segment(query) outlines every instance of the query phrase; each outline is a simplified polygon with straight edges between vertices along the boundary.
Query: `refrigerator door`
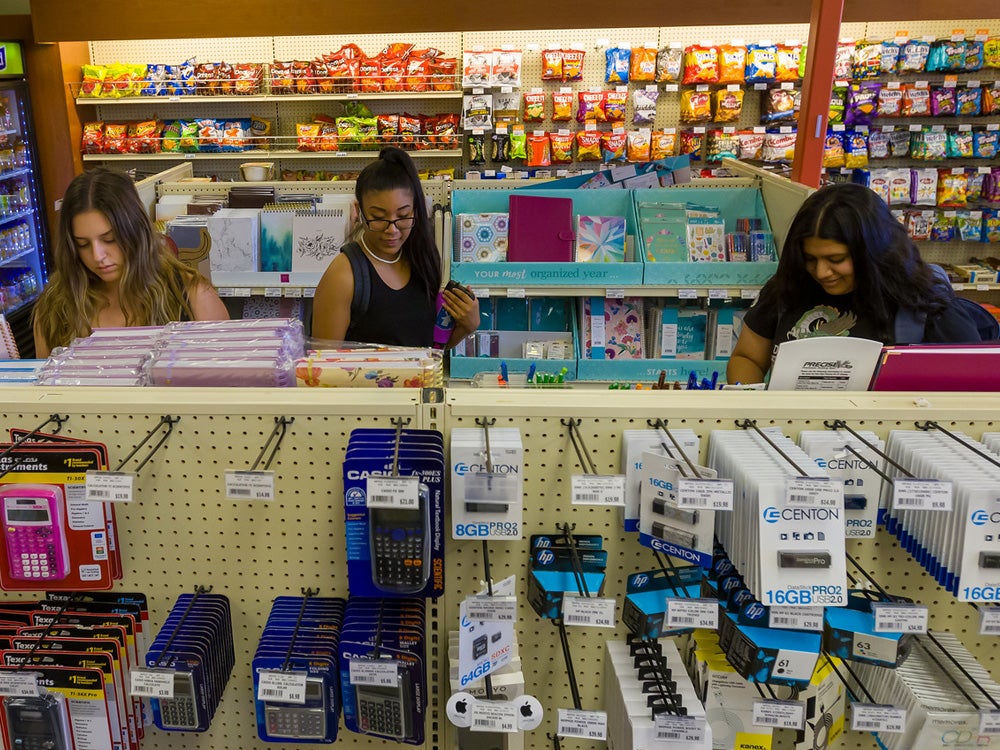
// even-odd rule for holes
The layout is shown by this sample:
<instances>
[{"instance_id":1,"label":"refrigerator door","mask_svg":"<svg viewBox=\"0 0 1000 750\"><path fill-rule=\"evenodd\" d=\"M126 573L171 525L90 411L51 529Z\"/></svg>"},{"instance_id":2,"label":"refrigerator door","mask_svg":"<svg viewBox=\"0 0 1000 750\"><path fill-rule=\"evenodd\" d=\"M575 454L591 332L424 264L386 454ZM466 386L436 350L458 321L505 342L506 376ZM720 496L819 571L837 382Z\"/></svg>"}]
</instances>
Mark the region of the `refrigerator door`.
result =
<instances>
[{"instance_id":1,"label":"refrigerator door","mask_svg":"<svg viewBox=\"0 0 1000 750\"><path fill-rule=\"evenodd\" d=\"M40 179L27 84L24 80L9 80L0 78L0 311L12 326L22 356L33 356L30 328L30 310L47 278L45 255L48 241Z\"/></svg>"}]
</instances>

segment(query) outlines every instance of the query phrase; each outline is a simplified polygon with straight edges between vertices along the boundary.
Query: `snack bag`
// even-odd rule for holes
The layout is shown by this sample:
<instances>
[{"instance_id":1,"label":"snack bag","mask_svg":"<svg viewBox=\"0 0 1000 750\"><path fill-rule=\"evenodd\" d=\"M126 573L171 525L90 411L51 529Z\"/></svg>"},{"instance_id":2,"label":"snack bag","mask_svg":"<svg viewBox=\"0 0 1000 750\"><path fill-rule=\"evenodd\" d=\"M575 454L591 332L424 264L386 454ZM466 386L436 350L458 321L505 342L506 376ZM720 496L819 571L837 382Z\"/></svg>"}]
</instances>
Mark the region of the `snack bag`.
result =
<instances>
[{"instance_id":1,"label":"snack bag","mask_svg":"<svg viewBox=\"0 0 1000 750\"><path fill-rule=\"evenodd\" d=\"M180 150L186 152L197 152L199 149L199 125L197 121L181 121L181 128L179 138L179 142ZM106 125L106 140L108 129L112 125Z\"/></svg>"},{"instance_id":2,"label":"snack bag","mask_svg":"<svg viewBox=\"0 0 1000 750\"><path fill-rule=\"evenodd\" d=\"M594 129L592 130L581 130L576 132L577 150L577 159L580 161L599 161L601 157L600 131Z\"/></svg>"},{"instance_id":3,"label":"snack bag","mask_svg":"<svg viewBox=\"0 0 1000 750\"><path fill-rule=\"evenodd\" d=\"M650 124L655 120L656 112L656 108L659 96L659 90L654 87L652 90L642 89L638 89L633 92L633 122L639 124Z\"/></svg>"},{"instance_id":4,"label":"snack bag","mask_svg":"<svg viewBox=\"0 0 1000 750\"><path fill-rule=\"evenodd\" d=\"M578 102L576 118L578 122L594 121L599 122L603 122L607 121L605 109L605 100L606 92L596 91L578 91Z\"/></svg>"},{"instance_id":5,"label":"snack bag","mask_svg":"<svg viewBox=\"0 0 1000 750\"><path fill-rule=\"evenodd\" d=\"M620 90L605 92L604 102L605 116L608 122L618 123L624 122L626 114L626 106L628 98L628 91Z\"/></svg>"},{"instance_id":6,"label":"snack bag","mask_svg":"<svg viewBox=\"0 0 1000 750\"><path fill-rule=\"evenodd\" d=\"M468 148L468 157L470 165L477 166L485 164L486 160L485 149L485 135L482 133L471 133L466 135L466 141Z\"/></svg>"},{"instance_id":7,"label":"snack bag","mask_svg":"<svg viewBox=\"0 0 1000 750\"><path fill-rule=\"evenodd\" d=\"M865 82L860 84L851 84L848 89L848 103L845 115L845 124L849 126L864 125L870 125L875 117L878 99L882 84L877 82Z\"/></svg>"},{"instance_id":8,"label":"snack bag","mask_svg":"<svg viewBox=\"0 0 1000 750\"><path fill-rule=\"evenodd\" d=\"M563 55L562 50L554 49L542 50L542 80L563 80Z\"/></svg>"},{"instance_id":9,"label":"snack bag","mask_svg":"<svg viewBox=\"0 0 1000 750\"><path fill-rule=\"evenodd\" d=\"M957 108L957 104L956 89L940 86L935 86L931 88L931 114L934 116L952 116L956 114Z\"/></svg>"},{"instance_id":10,"label":"snack bag","mask_svg":"<svg viewBox=\"0 0 1000 750\"><path fill-rule=\"evenodd\" d=\"M623 85L628 83L631 60L631 48L612 47L605 50L606 63L605 66L605 82L614 85Z\"/></svg>"},{"instance_id":11,"label":"snack bag","mask_svg":"<svg viewBox=\"0 0 1000 750\"><path fill-rule=\"evenodd\" d=\"M625 161L626 155L627 135L623 132L601 133L601 144L603 161L608 163Z\"/></svg>"},{"instance_id":12,"label":"snack bag","mask_svg":"<svg viewBox=\"0 0 1000 750\"><path fill-rule=\"evenodd\" d=\"M485 87L490 85L490 77L493 64L493 52L481 50L465 50L463 54L463 75L462 82L463 88Z\"/></svg>"},{"instance_id":13,"label":"snack bag","mask_svg":"<svg viewBox=\"0 0 1000 750\"><path fill-rule=\"evenodd\" d=\"M656 66L656 83L680 83L683 72L683 49L677 44L661 48L657 53ZM1000 49L997 56L1000 57Z\"/></svg>"},{"instance_id":14,"label":"snack bag","mask_svg":"<svg viewBox=\"0 0 1000 750\"><path fill-rule=\"evenodd\" d=\"M523 127L519 127L515 126L511 131L510 136L510 159L527 159L527 137Z\"/></svg>"},{"instance_id":15,"label":"snack bag","mask_svg":"<svg viewBox=\"0 0 1000 750\"><path fill-rule=\"evenodd\" d=\"M745 80L749 83L767 82L772 81L776 78L777 53L776 46L769 44L748 44L747 51L745 73Z\"/></svg>"},{"instance_id":16,"label":"snack bag","mask_svg":"<svg viewBox=\"0 0 1000 750\"><path fill-rule=\"evenodd\" d=\"M524 93L524 115L523 119L527 122L542 121L545 119L545 93L538 92L538 93Z\"/></svg>"},{"instance_id":17,"label":"snack bag","mask_svg":"<svg viewBox=\"0 0 1000 750\"><path fill-rule=\"evenodd\" d=\"M850 169L864 168L868 166L868 134L862 131L849 130L845 132L844 137L845 161L845 166Z\"/></svg>"},{"instance_id":18,"label":"snack bag","mask_svg":"<svg viewBox=\"0 0 1000 750\"><path fill-rule=\"evenodd\" d=\"M932 241L949 242L955 239L956 235L957 221L956 211L937 211L932 221L930 238Z\"/></svg>"},{"instance_id":19,"label":"snack bag","mask_svg":"<svg viewBox=\"0 0 1000 750\"><path fill-rule=\"evenodd\" d=\"M856 44L852 66L853 78L857 80L871 80L877 78L882 72L882 60L883 50L881 42L863 41Z\"/></svg>"},{"instance_id":20,"label":"snack bag","mask_svg":"<svg viewBox=\"0 0 1000 750\"><path fill-rule=\"evenodd\" d=\"M980 40L970 40L966 42L966 52L963 70L966 72L971 72L979 70L984 66L985 59L984 42Z\"/></svg>"},{"instance_id":21,"label":"snack bag","mask_svg":"<svg viewBox=\"0 0 1000 750\"><path fill-rule=\"evenodd\" d=\"M764 110L761 117L763 123L773 123L796 119L794 92L778 88L772 88L767 90L764 102Z\"/></svg>"},{"instance_id":22,"label":"snack bag","mask_svg":"<svg viewBox=\"0 0 1000 750\"><path fill-rule=\"evenodd\" d=\"M719 46L719 75L718 84L741 84L745 82L745 69L747 65L747 49L744 45L724 44Z\"/></svg>"},{"instance_id":23,"label":"snack bag","mask_svg":"<svg viewBox=\"0 0 1000 750\"><path fill-rule=\"evenodd\" d=\"M739 141L739 159L744 160L760 160L762 157L765 133L751 130L742 130L737 133Z\"/></svg>"},{"instance_id":24,"label":"snack bag","mask_svg":"<svg viewBox=\"0 0 1000 750\"><path fill-rule=\"evenodd\" d=\"M976 130L973 133L973 158L993 159L997 158L998 152L998 143L1000 143L1000 132L996 131Z\"/></svg>"},{"instance_id":25,"label":"snack bag","mask_svg":"<svg viewBox=\"0 0 1000 750\"><path fill-rule=\"evenodd\" d=\"M982 114L982 98L983 90L979 87L967 87L956 90L956 115L963 117L974 116L978 116Z\"/></svg>"},{"instance_id":26,"label":"snack bag","mask_svg":"<svg viewBox=\"0 0 1000 750\"><path fill-rule=\"evenodd\" d=\"M81 153L86 154L98 154L103 153L104 127L104 123L100 121L83 123L82 132Z\"/></svg>"},{"instance_id":27,"label":"snack bag","mask_svg":"<svg viewBox=\"0 0 1000 750\"><path fill-rule=\"evenodd\" d=\"M147 154L160 152L160 125L154 119L133 123L129 126L128 139L129 137L128 149L130 153Z\"/></svg>"},{"instance_id":28,"label":"snack bag","mask_svg":"<svg viewBox=\"0 0 1000 750\"><path fill-rule=\"evenodd\" d=\"M776 62L776 80L780 82L792 82L800 80L799 63L802 53L802 46L797 44L787 43L777 45Z\"/></svg>"},{"instance_id":29,"label":"snack bag","mask_svg":"<svg viewBox=\"0 0 1000 750\"><path fill-rule=\"evenodd\" d=\"M766 133L764 137L764 141L762 149L762 159L767 162L791 162L794 156L794 149L796 137L795 133Z\"/></svg>"},{"instance_id":30,"label":"snack bag","mask_svg":"<svg viewBox=\"0 0 1000 750\"><path fill-rule=\"evenodd\" d=\"M458 63L457 58L445 58L437 57L429 61L431 80L431 86L434 91L451 91L456 89L456 79Z\"/></svg>"},{"instance_id":31,"label":"snack bag","mask_svg":"<svg viewBox=\"0 0 1000 750\"><path fill-rule=\"evenodd\" d=\"M886 159L890 157L891 150L890 141L890 134L880 129L869 132L868 141L869 159Z\"/></svg>"},{"instance_id":32,"label":"snack bag","mask_svg":"<svg viewBox=\"0 0 1000 750\"><path fill-rule=\"evenodd\" d=\"M938 174L936 198L937 205L941 207L964 207L967 203L966 195L967 189L967 175L963 172L955 174L952 169L939 169Z\"/></svg>"},{"instance_id":33,"label":"snack bag","mask_svg":"<svg viewBox=\"0 0 1000 750\"><path fill-rule=\"evenodd\" d=\"M103 87L103 82L107 72L104 66L87 64L82 66L82 82L79 97L97 97L102 95Z\"/></svg>"},{"instance_id":34,"label":"snack bag","mask_svg":"<svg viewBox=\"0 0 1000 750\"><path fill-rule=\"evenodd\" d=\"M509 161L511 157L510 136L505 130L498 128L492 135L491 141L492 145L491 154L491 160L494 162L504 162Z\"/></svg>"},{"instance_id":35,"label":"snack bag","mask_svg":"<svg viewBox=\"0 0 1000 750\"><path fill-rule=\"evenodd\" d=\"M910 133L906 130L901 129L897 129L890 132L890 145L892 157L901 158L907 157L910 153L911 139Z\"/></svg>"},{"instance_id":36,"label":"snack bag","mask_svg":"<svg viewBox=\"0 0 1000 750\"><path fill-rule=\"evenodd\" d=\"M650 161L651 155L651 132L647 129L639 129L627 132L627 138L626 161L633 163L644 163Z\"/></svg>"},{"instance_id":37,"label":"snack bag","mask_svg":"<svg viewBox=\"0 0 1000 750\"><path fill-rule=\"evenodd\" d=\"M984 59L983 63L984 67L995 68L1000 68L1000 37L992 37L984 42L983 49Z\"/></svg>"},{"instance_id":38,"label":"snack bag","mask_svg":"<svg viewBox=\"0 0 1000 750\"><path fill-rule=\"evenodd\" d=\"M633 82L654 82L656 74L656 66L657 50L654 48L644 47L640 46L632 49L630 62L629 77Z\"/></svg>"},{"instance_id":39,"label":"snack bag","mask_svg":"<svg viewBox=\"0 0 1000 750\"><path fill-rule=\"evenodd\" d=\"M546 133L532 133L527 136L527 152L526 165L530 167L545 167L551 165L551 148L550 141Z\"/></svg>"},{"instance_id":40,"label":"snack bag","mask_svg":"<svg viewBox=\"0 0 1000 750\"><path fill-rule=\"evenodd\" d=\"M824 148L822 160L822 166L828 169L839 168L843 168L846 164L844 148L840 133L832 131L828 131L824 144Z\"/></svg>"},{"instance_id":41,"label":"snack bag","mask_svg":"<svg viewBox=\"0 0 1000 750\"><path fill-rule=\"evenodd\" d=\"M711 107L711 94L707 91L698 91L694 89L686 89L681 92L680 105L680 121L686 123L702 123L710 121L712 116Z\"/></svg>"},{"instance_id":42,"label":"snack bag","mask_svg":"<svg viewBox=\"0 0 1000 750\"><path fill-rule=\"evenodd\" d=\"M880 63L880 72L883 74L892 74L896 72L901 51L901 45L893 40L881 42L882 53Z\"/></svg>"},{"instance_id":43,"label":"snack bag","mask_svg":"<svg viewBox=\"0 0 1000 750\"><path fill-rule=\"evenodd\" d=\"M490 76L492 86L509 86L517 88L521 86L521 70L522 54L520 50L499 49L493 51L493 64Z\"/></svg>"},{"instance_id":44,"label":"snack bag","mask_svg":"<svg viewBox=\"0 0 1000 750\"><path fill-rule=\"evenodd\" d=\"M900 117L903 98L903 89L899 87L895 87L883 86L879 91L876 111L878 117Z\"/></svg>"},{"instance_id":45,"label":"snack bag","mask_svg":"<svg viewBox=\"0 0 1000 750\"><path fill-rule=\"evenodd\" d=\"M919 88L912 84L906 84L903 89L903 96L901 108L901 116L906 117L925 117L931 115L930 92L928 88Z\"/></svg>"},{"instance_id":46,"label":"snack bag","mask_svg":"<svg viewBox=\"0 0 1000 750\"><path fill-rule=\"evenodd\" d=\"M720 123L738 122L742 113L744 94L743 89L739 88L734 90L718 89L713 93L714 116L712 121Z\"/></svg>"},{"instance_id":47,"label":"snack bag","mask_svg":"<svg viewBox=\"0 0 1000 750\"><path fill-rule=\"evenodd\" d=\"M562 49L562 81L579 81L583 80L583 66L585 55L584 50L568 49Z\"/></svg>"},{"instance_id":48,"label":"snack bag","mask_svg":"<svg viewBox=\"0 0 1000 750\"><path fill-rule=\"evenodd\" d=\"M897 68L897 72L901 74L922 72L926 70L930 49L930 44L924 40L911 40L902 45Z\"/></svg>"},{"instance_id":49,"label":"snack bag","mask_svg":"<svg viewBox=\"0 0 1000 750\"><path fill-rule=\"evenodd\" d=\"M685 130L680 132L679 149L681 155L687 154L691 160L696 161L701 160L702 149L704 142L704 134L695 132L690 130Z\"/></svg>"},{"instance_id":50,"label":"snack bag","mask_svg":"<svg viewBox=\"0 0 1000 750\"><path fill-rule=\"evenodd\" d=\"M657 130L651 133L651 161L673 156L677 155L678 141L676 129Z\"/></svg>"},{"instance_id":51,"label":"snack bag","mask_svg":"<svg viewBox=\"0 0 1000 750\"><path fill-rule=\"evenodd\" d=\"M310 152L319 150L319 139L321 128L321 124L314 122L307 123L297 123L296 127L297 147L297 151ZM338 126L340 121L347 118L338 118Z\"/></svg>"},{"instance_id":52,"label":"snack bag","mask_svg":"<svg viewBox=\"0 0 1000 750\"><path fill-rule=\"evenodd\" d=\"M831 99L828 117L828 124L840 124L844 122L847 99L847 87L843 86L834 86L831 95Z\"/></svg>"},{"instance_id":53,"label":"snack bag","mask_svg":"<svg viewBox=\"0 0 1000 750\"><path fill-rule=\"evenodd\" d=\"M727 133L719 129L715 129L707 132L705 141L706 155L706 160L717 162L727 158L737 159L739 151L739 139L735 133Z\"/></svg>"},{"instance_id":54,"label":"snack bag","mask_svg":"<svg viewBox=\"0 0 1000 750\"><path fill-rule=\"evenodd\" d=\"M573 159L573 148L574 136L568 131L561 131L548 134L550 140L551 158L552 164L565 164L572 163Z\"/></svg>"},{"instance_id":55,"label":"snack bag","mask_svg":"<svg viewBox=\"0 0 1000 750\"><path fill-rule=\"evenodd\" d=\"M691 45L685 48L683 82L684 84L717 83L719 78L719 72L718 49L714 46Z\"/></svg>"},{"instance_id":56,"label":"snack bag","mask_svg":"<svg viewBox=\"0 0 1000 750\"><path fill-rule=\"evenodd\" d=\"M964 131L948 130L946 133L947 138L946 145L946 153L948 158L973 158L973 135L971 131Z\"/></svg>"},{"instance_id":57,"label":"snack bag","mask_svg":"<svg viewBox=\"0 0 1000 750\"><path fill-rule=\"evenodd\" d=\"M838 44L835 54L834 71L834 79L850 79L853 71L853 64L855 45L854 41L842 40Z\"/></svg>"}]
</instances>

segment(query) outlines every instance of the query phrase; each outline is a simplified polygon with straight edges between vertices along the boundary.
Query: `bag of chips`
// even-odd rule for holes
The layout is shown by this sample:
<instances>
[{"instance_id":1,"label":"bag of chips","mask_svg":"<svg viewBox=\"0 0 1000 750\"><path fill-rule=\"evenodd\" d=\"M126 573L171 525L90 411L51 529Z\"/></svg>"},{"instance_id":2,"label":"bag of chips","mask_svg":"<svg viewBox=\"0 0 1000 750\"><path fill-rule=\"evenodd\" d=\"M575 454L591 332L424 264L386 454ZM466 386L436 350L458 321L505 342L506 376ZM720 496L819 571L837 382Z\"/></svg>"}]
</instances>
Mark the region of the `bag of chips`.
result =
<instances>
[{"instance_id":1,"label":"bag of chips","mask_svg":"<svg viewBox=\"0 0 1000 750\"><path fill-rule=\"evenodd\" d=\"M584 50L570 49L562 49L562 81L579 81L583 80L583 66L585 55Z\"/></svg>"},{"instance_id":2,"label":"bag of chips","mask_svg":"<svg viewBox=\"0 0 1000 750\"><path fill-rule=\"evenodd\" d=\"M527 122L542 121L545 119L545 94L540 92L524 93L524 115L523 119Z\"/></svg>"},{"instance_id":3,"label":"bag of chips","mask_svg":"<svg viewBox=\"0 0 1000 750\"><path fill-rule=\"evenodd\" d=\"M605 109L605 100L606 92L598 91L578 91L578 101L576 118L578 122L594 121L599 122L603 122L607 121Z\"/></svg>"},{"instance_id":4,"label":"bag of chips","mask_svg":"<svg viewBox=\"0 0 1000 750\"><path fill-rule=\"evenodd\" d=\"M868 166L868 133L863 131L853 130L849 130L844 133L845 166L850 169L864 168Z\"/></svg>"},{"instance_id":5,"label":"bag of chips","mask_svg":"<svg viewBox=\"0 0 1000 750\"><path fill-rule=\"evenodd\" d=\"M548 134L544 133L532 133L527 135L527 152L526 165L530 167L543 167L551 165L551 146Z\"/></svg>"},{"instance_id":6,"label":"bag of chips","mask_svg":"<svg viewBox=\"0 0 1000 750\"><path fill-rule=\"evenodd\" d=\"M156 153L160 151L160 136L161 128L159 123L153 119L130 124L128 134L128 149L129 153L146 154Z\"/></svg>"},{"instance_id":7,"label":"bag of chips","mask_svg":"<svg viewBox=\"0 0 1000 750\"><path fill-rule=\"evenodd\" d=\"M712 118L711 103L711 95L709 91L699 91L695 89L686 89L681 92L680 105L680 122L692 124L709 122Z\"/></svg>"},{"instance_id":8,"label":"bag of chips","mask_svg":"<svg viewBox=\"0 0 1000 750\"><path fill-rule=\"evenodd\" d=\"M82 132L81 153L86 154L98 154L103 153L104 147L104 123L100 121L85 122L82 127Z\"/></svg>"},{"instance_id":9,"label":"bag of chips","mask_svg":"<svg viewBox=\"0 0 1000 750\"><path fill-rule=\"evenodd\" d=\"M654 82L656 74L656 66L657 50L654 48L639 46L632 49L630 61L629 78L634 82Z\"/></svg>"},{"instance_id":10,"label":"bag of chips","mask_svg":"<svg viewBox=\"0 0 1000 750\"><path fill-rule=\"evenodd\" d=\"M834 86L832 90L828 118L828 124L842 124L844 120L847 98L847 86Z\"/></svg>"},{"instance_id":11,"label":"bag of chips","mask_svg":"<svg viewBox=\"0 0 1000 750\"><path fill-rule=\"evenodd\" d=\"M738 122L742 114L744 95L743 89L737 88L732 90L726 89L717 89L713 94L714 113L713 121L719 123Z\"/></svg>"},{"instance_id":12,"label":"bag of chips","mask_svg":"<svg viewBox=\"0 0 1000 750\"><path fill-rule=\"evenodd\" d=\"M498 49L493 52L493 63L490 76L491 86L510 86L516 88L521 87L521 70L522 54L520 50Z\"/></svg>"},{"instance_id":13,"label":"bag of chips","mask_svg":"<svg viewBox=\"0 0 1000 750\"><path fill-rule=\"evenodd\" d=\"M563 54L561 49L547 49L542 51L542 80L563 80Z\"/></svg>"},{"instance_id":14,"label":"bag of chips","mask_svg":"<svg viewBox=\"0 0 1000 750\"><path fill-rule=\"evenodd\" d=\"M631 48L612 47L605 50L605 82L614 85L623 85L628 83L631 60Z\"/></svg>"},{"instance_id":15,"label":"bag of chips","mask_svg":"<svg viewBox=\"0 0 1000 750\"><path fill-rule=\"evenodd\" d=\"M718 49L714 46L691 45L685 48L683 80L683 84L717 83L719 78L719 70Z\"/></svg>"},{"instance_id":16,"label":"bag of chips","mask_svg":"<svg viewBox=\"0 0 1000 750\"><path fill-rule=\"evenodd\" d=\"M776 47L771 44L748 44L747 51L745 73L745 80L749 83L767 82L772 81L776 78L777 72L776 67L777 63L776 59L777 53Z\"/></svg>"},{"instance_id":17,"label":"bag of chips","mask_svg":"<svg viewBox=\"0 0 1000 750\"><path fill-rule=\"evenodd\" d=\"M595 129L589 130L581 130L576 132L577 150L577 159L580 161L599 161L601 158L600 138L601 132Z\"/></svg>"},{"instance_id":18,"label":"bag of chips","mask_svg":"<svg viewBox=\"0 0 1000 750\"><path fill-rule=\"evenodd\" d=\"M761 121L765 123L775 123L785 121L794 120L796 115L794 92L779 88L770 88L766 93Z\"/></svg>"},{"instance_id":19,"label":"bag of chips","mask_svg":"<svg viewBox=\"0 0 1000 750\"><path fill-rule=\"evenodd\" d=\"M552 164L567 164L573 162L573 148L574 136L569 131L549 132L548 134L550 141L551 158Z\"/></svg>"},{"instance_id":20,"label":"bag of chips","mask_svg":"<svg viewBox=\"0 0 1000 750\"><path fill-rule=\"evenodd\" d=\"M644 89L638 89L633 92L633 122L639 124L647 124L651 123L655 120L656 112L656 108L659 96L659 90L654 87L650 90Z\"/></svg>"},{"instance_id":21,"label":"bag of chips","mask_svg":"<svg viewBox=\"0 0 1000 750\"><path fill-rule=\"evenodd\" d=\"M851 84L848 89L848 99L844 123L849 126L870 125L875 118L879 94L882 87L882 83L869 81L858 84Z\"/></svg>"},{"instance_id":22,"label":"bag of chips","mask_svg":"<svg viewBox=\"0 0 1000 750\"><path fill-rule=\"evenodd\" d=\"M822 160L822 166L827 169L842 168L846 165L843 143L840 132L828 131L824 144Z\"/></svg>"},{"instance_id":23,"label":"bag of chips","mask_svg":"<svg viewBox=\"0 0 1000 750\"><path fill-rule=\"evenodd\" d=\"M604 106L606 121L616 123L624 122L626 115L626 108L628 97L628 92L624 90L620 91L617 90L605 92L604 101Z\"/></svg>"},{"instance_id":24,"label":"bag of chips","mask_svg":"<svg viewBox=\"0 0 1000 750\"><path fill-rule=\"evenodd\" d=\"M724 44L719 46L719 73L718 84L742 84L745 80L745 69L747 65L747 47L740 45Z\"/></svg>"},{"instance_id":25,"label":"bag of chips","mask_svg":"<svg viewBox=\"0 0 1000 750\"><path fill-rule=\"evenodd\" d=\"M678 141L676 129L672 129L653 131L651 134L651 160L657 160L677 155Z\"/></svg>"},{"instance_id":26,"label":"bag of chips","mask_svg":"<svg viewBox=\"0 0 1000 750\"><path fill-rule=\"evenodd\" d=\"M704 140L704 133L699 133L692 130L685 130L680 132L679 145L679 153L683 155L687 154L692 161L700 161L701 157Z\"/></svg>"},{"instance_id":27,"label":"bag of chips","mask_svg":"<svg viewBox=\"0 0 1000 750\"><path fill-rule=\"evenodd\" d=\"M751 130L742 130L737 133L739 141L739 159L744 160L761 160L764 141L765 137L765 133Z\"/></svg>"},{"instance_id":28,"label":"bag of chips","mask_svg":"<svg viewBox=\"0 0 1000 750\"><path fill-rule=\"evenodd\" d=\"M792 82L800 80L799 62L802 52L802 46L797 44L787 43L777 45L776 60L776 80L780 82Z\"/></svg>"},{"instance_id":29,"label":"bag of chips","mask_svg":"<svg viewBox=\"0 0 1000 750\"><path fill-rule=\"evenodd\" d=\"M601 140L602 158L606 163L619 162L624 162L626 158L627 135L623 132L601 133Z\"/></svg>"},{"instance_id":30,"label":"bag of chips","mask_svg":"<svg viewBox=\"0 0 1000 750\"><path fill-rule=\"evenodd\" d=\"M683 69L683 50L679 44L673 44L662 48L657 52L656 67L656 83L679 83L682 77ZM997 55L1000 56L1000 50Z\"/></svg>"},{"instance_id":31,"label":"bag of chips","mask_svg":"<svg viewBox=\"0 0 1000 750\"><path fill-rule=\"evenodd\" d=\"M639 129L627 132L627 143L626 160L631 163L644 163L650 161L651 155L651 133L649 129Z\"/></svg>"},{"instance_id":32,"label":"bag of chips","mask_svg":"<svg viewBox=\"0 0 1000 750\"><path fill-rule=\"evenodd\" d=\"M103 83L106 73L106 67L99 65L92 65L88 64L82 66L82 82L79 97L101 97L103 89Z\"/></svg>"}]
</instances>

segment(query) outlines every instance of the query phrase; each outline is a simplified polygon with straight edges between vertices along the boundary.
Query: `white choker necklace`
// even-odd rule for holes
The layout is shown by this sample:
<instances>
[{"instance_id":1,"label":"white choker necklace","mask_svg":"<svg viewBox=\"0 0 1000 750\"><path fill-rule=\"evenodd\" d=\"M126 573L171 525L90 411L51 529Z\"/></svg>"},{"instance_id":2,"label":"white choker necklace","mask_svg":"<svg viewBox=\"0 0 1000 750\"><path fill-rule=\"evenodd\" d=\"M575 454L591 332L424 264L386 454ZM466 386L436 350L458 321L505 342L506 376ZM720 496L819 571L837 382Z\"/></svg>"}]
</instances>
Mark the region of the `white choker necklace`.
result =
<instances>
[{"instance_id":1,"label":"white choker necklace","mask_svg":"<svg viewBox=\"0 0 1000 750\"><path fill-rule=\"evenodd\" d=\"M394 259L390 260L386 260L376 255L368 248L363 235L360 236L360 244L365 251L372 259L385 264L395 264L402 258L402 247L399 251Z\"/></svg>"}]
</instances>

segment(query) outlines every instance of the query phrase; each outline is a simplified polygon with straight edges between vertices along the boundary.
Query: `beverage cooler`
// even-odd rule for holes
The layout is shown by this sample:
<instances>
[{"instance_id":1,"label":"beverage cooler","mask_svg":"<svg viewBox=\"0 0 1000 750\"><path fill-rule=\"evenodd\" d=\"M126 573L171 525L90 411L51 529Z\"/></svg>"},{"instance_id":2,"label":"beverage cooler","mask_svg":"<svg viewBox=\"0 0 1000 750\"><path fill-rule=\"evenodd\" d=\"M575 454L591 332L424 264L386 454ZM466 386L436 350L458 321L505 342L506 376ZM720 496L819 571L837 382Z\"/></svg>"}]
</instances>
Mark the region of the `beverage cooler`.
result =
<instances>
[{"instance_id":1,"label":"beverage cooler","mask_svg":"<svg viewBox=\"0 0 1000 750\"><path fill-rule=\"evenodd\" d=\"M45 250L48 244L44 207L28 86L19 43L0 41L0 311L10 325L22 357L33 356L30 316L33 305L46 280Z\"/></svg>"}]
</instances>

